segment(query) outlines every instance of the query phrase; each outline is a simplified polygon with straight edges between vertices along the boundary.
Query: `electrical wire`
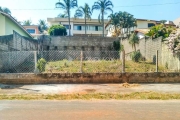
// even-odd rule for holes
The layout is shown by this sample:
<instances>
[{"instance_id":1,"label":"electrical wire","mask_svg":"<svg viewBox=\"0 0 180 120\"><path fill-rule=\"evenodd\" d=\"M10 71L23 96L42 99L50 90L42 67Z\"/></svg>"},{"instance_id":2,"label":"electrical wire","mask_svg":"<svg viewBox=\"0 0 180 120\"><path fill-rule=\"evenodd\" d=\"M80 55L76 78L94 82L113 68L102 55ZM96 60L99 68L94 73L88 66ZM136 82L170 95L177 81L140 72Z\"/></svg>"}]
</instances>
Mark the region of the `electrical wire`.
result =
<instances>
[{"instance_id":1,"label":"electrical wire","mask_svg":"<svg viewBox=\"0 0 180 120\"><path fill-rule=\"evenodd\" d=\"M116 6L113 8L127 7L143 7L152 6L156 6L169 5L180 4L180 2L177 2L173 3L167 3L155 4L151 4L141 5L137 5L123 6ZM13 10L36 10L34 11L39 10L43 10L41 11L45 10L47 11L50 10L60 10L56 8L53 9L51 8L44 9L46 8L42 9L10 9Z\"/></svg>"}]
</instances>

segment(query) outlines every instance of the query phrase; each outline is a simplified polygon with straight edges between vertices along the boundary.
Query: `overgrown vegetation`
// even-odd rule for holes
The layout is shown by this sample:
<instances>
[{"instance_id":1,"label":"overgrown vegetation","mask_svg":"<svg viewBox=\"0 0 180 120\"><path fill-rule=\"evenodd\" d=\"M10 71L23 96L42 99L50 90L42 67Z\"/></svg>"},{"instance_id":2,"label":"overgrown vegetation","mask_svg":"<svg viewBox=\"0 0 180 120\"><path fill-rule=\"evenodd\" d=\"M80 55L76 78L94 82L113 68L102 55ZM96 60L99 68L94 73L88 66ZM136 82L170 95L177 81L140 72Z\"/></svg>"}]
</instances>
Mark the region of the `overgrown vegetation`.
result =
<instances>
[{"instance_id":1,"label":"overgrown vegetation","mask_svg":"<svg viewBox=\"0 0 180 120\"><path fill-rule=\"evenodd\" d=\"M120 60L110 61L105 60L101 60L97 61L96 60L92 61L83 61L83 72L88 73L100 73L98 72L105 73L112 72L117 73L122 71L122 63ZM80 72L81 61L75 61L61 60L63 61L49 62L46 65L46 67L45 72L62 73L76 73ZM125 66L126 72L155 72L156 70L156 66L153 62L143 61L136 62L132 61L126 61L126 65ZM163 66L159 65L159 71L167 72L169 70L164 67L166 66Z\"/></svg>"},{"instance_id":2,"label":"overgrown vegetation","mask_svg":"<svg viewBox=\"0 0 180 120\"><path fill-rule=\"evenodd\" d=\"M152 37L154 39L162 36L163 38L164 39L168 37L169 37L169 36L173 30L177 29L176 28L171 26L166 27L164 24L159 24L161 25L158 25L151 27L150 31L145 35Z\"/></svg>"},{"instance_id":3,"label":"overgrown vegetation","mask_svg":"<svg viewBox=\"0 0 180 120\"><path fill-rule=\"evenodd\" d=\"M66 36L67 34L66 28L64 26L60 25L52 25L49 29L48 31L49 35L54 36Z\"/></svg>"},{"instance_id":4,"label":"overgrown vegetation","mask_svg":"<svg viewBox=\"0 0 180 120\"><path fill-rule=\"evenodd\" d=\"M133 53L132 51L131 57L134 62L139 62L141 60L142 56L143 55L139 52L141 51L134 51Z\"/></svg>"},{"instance_id":5,"label":"overgrown vegetation","mask_svg":"<svg viewBox=\"0 0 180 120\"><path fill-rule=\"evenodd\" d=\"M29 95L23 94L25 95L0 95L0 100L90 100L94 99L105 100L112 100L110 99L119 100L180 100L180 94L161 93L151 92L136 92L128 94L118 93L113 93L115 94L107 93L98 93L80 94L64 94L46 95L41 95L43 94L35 95Z\"/></svg>"},{"instance_id":6,"label":"overgrown vegetation","mask_svg":"<svg viewBox=\"0 0 180 120\"><path fill-rule=\"evenodd\" d=\"M46 61L46 60L42 58L40 59L39 59L37 63L37 67L40 72L44 72L45 71Z\"/></svg>"}]
</instances>

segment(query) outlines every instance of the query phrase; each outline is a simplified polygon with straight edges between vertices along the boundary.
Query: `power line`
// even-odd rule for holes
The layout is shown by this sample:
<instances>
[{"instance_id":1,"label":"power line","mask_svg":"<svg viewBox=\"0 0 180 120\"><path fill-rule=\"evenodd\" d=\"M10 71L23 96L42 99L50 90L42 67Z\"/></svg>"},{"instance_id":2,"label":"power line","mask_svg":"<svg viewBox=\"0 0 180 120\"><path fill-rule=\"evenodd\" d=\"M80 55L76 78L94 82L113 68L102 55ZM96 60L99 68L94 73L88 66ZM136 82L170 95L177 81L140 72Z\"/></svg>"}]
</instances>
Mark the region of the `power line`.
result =
<instances>
[{"instance_id":1,"label":"power line","mask_svg":"<svg viewBox=\"0 0 180 120\"><path fill-rule=\"evenodd\" d=\"M116 6L113 8L126 7L143 7L152 6L156 6L169 5L180 4L180 2L177 2L173 3L168 3L154 4L148 4L144 5L146 4L142 5L138 5L124 6ZM60 10L56 8L52 9L53 8L45 8L43 9L10 9L13 10L35 10L33 11L39 10L43 11L44 10L48 11L49 10Z\"/></svg>"},{"instance_id":2,"label":"power line","mask_svg":"<svg viewBox=\"0 0 180 120\"><path fill-rule=\"evenodd\" d=\"M158 6L167 5L180 4L180 2L175 2L177 3L168 3L154 4L149 4L143 5L139 5L125 6L115 6L115 8L118 7L140 7L153 6Z\"/></svg>"}]
</instances>

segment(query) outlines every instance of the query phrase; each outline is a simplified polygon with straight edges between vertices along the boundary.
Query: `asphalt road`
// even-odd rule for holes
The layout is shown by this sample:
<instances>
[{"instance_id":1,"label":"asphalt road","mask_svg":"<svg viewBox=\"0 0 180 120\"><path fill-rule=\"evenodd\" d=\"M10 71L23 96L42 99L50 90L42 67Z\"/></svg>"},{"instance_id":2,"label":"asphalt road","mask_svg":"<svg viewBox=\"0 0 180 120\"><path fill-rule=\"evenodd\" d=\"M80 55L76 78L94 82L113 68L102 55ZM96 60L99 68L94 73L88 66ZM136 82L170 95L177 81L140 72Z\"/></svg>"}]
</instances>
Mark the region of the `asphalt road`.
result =
<instances>
[{"instance_id":1,"label":"asphalt road","mask_svg":"<svg viewBox=\"0 0 180 120\"><path fill-rule=\"evenodd\" d=\"M92 101L0 101L0 120L179 120L180 118L180 101L125 101L118 101L114 100L106 101L98 101L94 100Z\"/></svg>"}]
</instances>

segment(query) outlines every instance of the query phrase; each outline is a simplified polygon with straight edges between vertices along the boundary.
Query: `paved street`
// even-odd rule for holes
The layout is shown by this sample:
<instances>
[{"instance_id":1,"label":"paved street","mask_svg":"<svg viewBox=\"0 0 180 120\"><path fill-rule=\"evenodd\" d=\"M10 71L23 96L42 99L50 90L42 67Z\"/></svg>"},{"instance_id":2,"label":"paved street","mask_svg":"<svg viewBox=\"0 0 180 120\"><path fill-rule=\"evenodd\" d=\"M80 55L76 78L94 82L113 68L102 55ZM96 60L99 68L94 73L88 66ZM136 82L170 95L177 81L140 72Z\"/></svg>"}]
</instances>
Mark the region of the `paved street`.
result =
<instances>
[{"instance_id":1,"label":"paved street","mask_svg":"<svg viewBox=\"0 0 180 120\"><path fill-rule=\"evenodd\" d=\"M131 84L131 86L127 88L125 87L121 84L58 84L40 85L8 85L0 84L0 94L64 94L83 93L92 93L90 92L97 93L123 93L142 92L147 92L151 91L165 93L180 93L180 84L141 84L135 85Z\"/></svg>"},{"instance_id":2,"label":"paved street","mask_svg":"<svg viewBox=\"0 0 180 120\"><path fill-rule=\"evenodd\" d=\"M107 101L98 101L95 100L91 101L0 101L0 120L179 120L180 116L180 101L117 101L113 100Z\"/></svg>"}]
</instances>

